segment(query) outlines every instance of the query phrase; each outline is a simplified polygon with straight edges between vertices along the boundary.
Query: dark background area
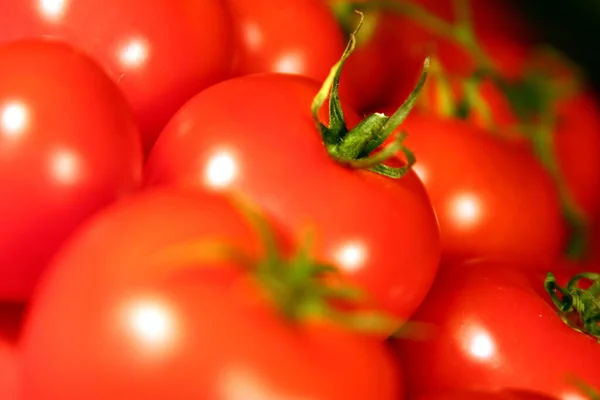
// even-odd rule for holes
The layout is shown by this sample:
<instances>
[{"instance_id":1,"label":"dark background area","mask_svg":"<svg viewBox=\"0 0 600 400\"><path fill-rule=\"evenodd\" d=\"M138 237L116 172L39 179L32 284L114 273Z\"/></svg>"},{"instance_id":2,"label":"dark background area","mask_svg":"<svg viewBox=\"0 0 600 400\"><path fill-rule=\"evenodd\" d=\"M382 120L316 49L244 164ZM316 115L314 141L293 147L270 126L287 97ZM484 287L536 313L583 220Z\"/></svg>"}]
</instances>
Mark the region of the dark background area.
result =
<instances>
[{"instance_id":1,"label":"dark background area","mask_svg":"<svg viewBox=\"0 0 600 400\"><path fill-rule=\"evenodd\" d=\"M600 0L505 0L512 2L540 31L544 40L562 51L584 68L596 89L600 93Z\"/></svg>"}]
</instances>

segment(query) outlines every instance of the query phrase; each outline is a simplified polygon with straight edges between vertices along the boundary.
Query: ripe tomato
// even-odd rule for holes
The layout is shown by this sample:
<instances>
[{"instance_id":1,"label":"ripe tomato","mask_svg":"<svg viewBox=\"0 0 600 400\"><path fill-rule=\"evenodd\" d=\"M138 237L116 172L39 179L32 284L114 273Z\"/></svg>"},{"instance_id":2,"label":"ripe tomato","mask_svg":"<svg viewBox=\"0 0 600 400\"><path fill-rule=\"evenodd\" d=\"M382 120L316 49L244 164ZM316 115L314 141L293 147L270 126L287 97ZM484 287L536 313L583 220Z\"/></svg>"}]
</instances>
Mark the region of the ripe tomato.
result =
<instances>
[{"instance_id":1,"label":"ripe tomato","mask_svg":"<svg viewBox=\"0 0 600 400\"><path fill-rule=\"evenodd\" d=\"M235 75L244 75L261 72L275 72L299 74L321 81L326 78L332 66L337 62L345 47L344 39L333 16L321 0L299 0L283 2L275 2L271 0L226 0L227 5L233 16L233 22L237 40L237 50L234 68Z\"/></svg>"},{"instance_id":2,"label":"ripe tomato","mask_svg":"<svg viewBox=\"0 0 600 400\"><path fill-rule=\"evenodd\" d=\"M0 304L0 391L3 400L17 400L18 386L18 364L19 360L18 355L17 344L21 321L23 313L23 308L21 305L9 304Z\"/></svg>"},{"instance_id":3,"label":"ripe tomato","mask_svg":"<svg viewBox=\"0 0 600 400\"><path fill-rule=\"evenodd\" d=\"M32 1L10 0L0 2L0 13L2 20L1 43L25 37L40 36L54 36L80 47L108 70L133 106L137 120L143 133L145 150L149 150L159 132L171 116L182 104L199 91L224 78L229 71L232 54L232 43L233 37L228 13L222 0L154 0L151 6L137 0L110 0Z\"/></svg>"},{"instance_id":4,"label":"ripe tomato","mask_svg":"<svg viewBox=\"0 0 600 400\"><path fill-rule=\"evenodd\" d=\"M516 263L512 269L508 264L482 263L442 269L428 297L414 316L414 320L431 324L436 328L434 337L426 341L396 341L402 362L412 367L405 371L410 393L445 390L529 390L560 399L585 398L571 379L576 378L592 386L597 386L600 381L600 370L594 367L600 355L600 345L596 339L575 330L563 323L544 288L544 273L526 273ZM559 268L553 269L562 284L573 271Z\"/></svg>"},{"instance_id":5,"label":"ripe tomato","mask_svg":"<svg viewBox=\"0 0 600 400\"><path fill-rule=\"evenodd\" d=\"M85 219L99 209L138 188L141 181L142 157L139 133L129 106L116 86L92 60L67 45L50 40L35 40L16 41L0 47L0 192L8 194L0 203L0 300L22 301L28 299L40 273L61 242Z\"/></svg>"},{"instance_id":6,"label":"ripe tomato","mask_svg":"<svg viewBox=\"0 0 600 400\"><path fill-rule=\"evenodd\" d=\"M401 400L401 382L391 354L383 344L324 321L306 320L291 324L278 315L268 295L240 265L233 261L199 258L195 247L178 248L172 246L189 244L193 241L217 239L247 252L249 256L260 256L258 237L248 222L225 197L190 191L151 190L127 199L99 214L74 237L55 260L31 307L23 334L23 400L134 399L165 399L304 398L325 400L364 399Z\"/></svg>"},{"instance_id":7,"label":"ripe tomato","mask_svg":"<svg viewBox=\"0 0 600 400\"><path fill-rule=\"evenodd\" d=\"M320 260L338 267L348 279L365 290L379 308L401 318L407 318L423 299L434 276L439 259L439 237L437 221L424 188L412 170L398 181L364 170L355 170L341 166L326 151L311 115L311 101L319 89L319 83L305 77L273 74L260 74L221 82L196 96L177 113L162 133L147 163L145 175L147 185L191 185L212 190L241 191L289 228L296 239L301 240L309 228L316 235L315 256ZM348 108L345 112L351 128L358 117Z\"/></svg>"},{"instance_id":8,"label":"ripe tomato","mask_svg":"<svg viewBox=\"0 0 600 400\"><path fill-rule=\"evenodd\" d=\"M417 161L414 167L429 193L440 223L442 242L442 258L448 261L484 257L498 257L535 262L553 260L561 254L565 236L565 228L553 183L525 148L510 143L497 140L488 133L466 122L412 113L402 126L408 133L406 144L415 154Z\"/></svg>"}]
</instances>

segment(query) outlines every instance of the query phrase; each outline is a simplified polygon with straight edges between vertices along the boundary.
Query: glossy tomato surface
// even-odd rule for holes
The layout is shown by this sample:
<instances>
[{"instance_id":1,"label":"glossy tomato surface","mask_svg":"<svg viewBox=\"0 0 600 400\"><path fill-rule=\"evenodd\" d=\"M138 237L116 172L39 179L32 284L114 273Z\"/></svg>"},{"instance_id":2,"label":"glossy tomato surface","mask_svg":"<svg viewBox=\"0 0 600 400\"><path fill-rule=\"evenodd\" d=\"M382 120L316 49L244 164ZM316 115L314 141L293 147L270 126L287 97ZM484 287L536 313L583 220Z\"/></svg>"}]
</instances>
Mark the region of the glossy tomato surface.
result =
<instances>
[{"instance_id":1,"label":"glossy tomato surface","mask_svg":"<svg viewBox=\"0 0 600 400\"><path fill-rule=\"evenodd\" d=\"M574 330L562 321L544 288L545 273L528 273L508 264L483 263L442 268L427 299L414 316L414 320L432 324L435 334L429 341L397 341L402 361L412 368L405 370L410 393L417 393L438 390L527 390L561 399L586 398L573 383L574 377L593 387L600 383L600 372L594 366L600 354L600 344L593 338ZM565 284L567 279L578 271L557 266L549 269L557 275L560 284Z\"/></svg>"},{"instance_id":2,"label":"glossy tomato surface","mask_svg":"<svg viewBox=\"0 0 600 400\"><path fill-rule=\"evenodd\" d=\"M303 241L310 230L315 236L315 256L320 260L339 267L345 276L365 290L377 306L405 319L423 299L436 271L439 258L439 237L437 221L422 183L412 171L397 181L371 172L348 169L334 162L325 149L310 113L310 106L320 84L307 78L274 74L261 74L230 80L211 87L197 96L178 112L162 133L148 161L145 174L147 185L191 185L213 190L242 192L266 210L290 230L297 241ZM357 120L352 110L346 109L348 121Z\"/></svg>"},{"instance_id":3,"label":"glossy tomato surface","mask_svg":"<svg viewBox=\"0 0 600 400\"><path fill-rule=\"evenodd\" d=\"M233 24L236 35L236 53L234 71L235 75L244 75L262 72L274 72L300 74L321 81L325 79L342 54L345 46L344 38L333 15L321 0L299 0L280 2L269 0L225 0L226 4L233 17Z\"/></svg>"},{"instance_id":4,"label":"glossy tomato surface","mask_svg":"<svg viewBox=\"0 0 600 400\"><path fill-rule=\"evenodd\" d=\"M0 3L0 18L1 24L0 43L26 37L55 36L81 48L109 71L134 108L136 117L143 133L145 150L149 150L159 132L170 117L182 104L199 91L224 78L229 71L232 54L232 34L229 16L222 0L153 0L149 2L134 0L80 0L60 1L8 0Z\"/></svg>"},{"instance_id":5,"label":"glossy tomato surface","mask_svg":"<svg viewBox=\"0 0 600 400\"><path fill-rule=\"evenodd\" d=\"M119 90L99 66L83 54L64 44L50 40L24 40L0 47L0 192L5 194L0 202L0 300L24 301L28 298L40 273L59 245L81 222L101 208L138 188L141 180L142 164L142 153L139 133L129 106Z\"/></svg>"},{"instance_id":6,"label":"glossy tomato surface","mask_svg":"<svg viewBox=\"0 0 600 400\"><path fill-rule=\"evenodd\" d=\"M17 345L20 328L24 309L23 306L14 304L0 304L0 391L3 400L18 400L18 381L19 355Z\"/></svg>"},{"instance_id":7,"label":"glossy tomato surface","mask_svg":"<svg viewBox=\"0 0 600 400\"><path fill-rule=\"evenodd\" d=\"M466 122L413 113L402 126L408 133L406 144L415 154L417 161L414 168L421 178L430 196L440 222L442 242L442 258L446 260L462 260L472 258L500 258L518 261L539 263L557 258L562 253L566 231L553 182L525 147L496 139L488 132L481 130Z\"/></svg>"},{"instance_id":8,"label":"glossy tomato surface","mask_svg":"<svg viewBox=\"0 0 600 400\"><path fill-rule=\"evenodd\" d=\"M219 196L190 192L173 192L158 190L134 196L100 214L75 236L56 259L32 306L25 325L23 340L23 400L134 399L204 399L225 400L243 398L307 398L323 400L364 399L401 399L401 382L392 355L382 343L322 322L291 325L276 312L273 305L240 265L217 258L202 258L215 254L199 252L201 240L218 240L255 256L259 255L261 244L249 223L229 201Z\"/></svg>"}]
</instances>

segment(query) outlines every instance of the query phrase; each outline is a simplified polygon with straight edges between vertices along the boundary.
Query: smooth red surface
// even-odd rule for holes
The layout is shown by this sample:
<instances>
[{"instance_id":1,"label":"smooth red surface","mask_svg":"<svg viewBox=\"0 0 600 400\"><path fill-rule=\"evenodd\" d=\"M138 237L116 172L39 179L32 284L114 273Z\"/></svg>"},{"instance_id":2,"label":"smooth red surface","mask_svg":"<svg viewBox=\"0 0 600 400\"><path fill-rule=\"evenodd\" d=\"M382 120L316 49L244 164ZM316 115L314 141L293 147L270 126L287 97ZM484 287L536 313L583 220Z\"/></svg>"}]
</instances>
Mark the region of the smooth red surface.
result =
<instances>
[{"instance_id":1,"label":"smooth red surface","mask_svg":"<svg viewBox=\"0 0 600 400\"><path fill-rule=\"evenodd\" d=\"M145 151L149 151L157 135L174 112L186 101L202 89L224 78L229 71L232 56L233 36L229 14L222 0L80 0L58 1L12 0L0 2L0 43L25 37L54 36L79 47L105 67L131 103L143 134Z\"/></svg>"},{"instance_id":2,"label":"smooth red surface","mask_svg":"<svg viewBox=\"0 0 600 400\"><path fill-rule=\"evenodd\" d=\"M64 44L48 40L27 40L0 47L0 191L3 195L0 201L0 300L24 301L29 297L40 274L57 248L81 222L103 207L137 189L141 181L142 157L140 138L131 110L121 93L100 67L81 53Z\"/></svg>"},{"instance_id":3,"label":"smooth red surface","mask_svg":"<svg viewBox=\"0 0 600 400\"><path fill-rule=\"evenodd\" d=\"M262 72L275 72L299 74L321 81L325 79L333 66L342 55L346 43L334 17L321 0L298 0L290 1L256 0L225 0L232 15L237 43L237 50L234 66L234 74L241 75Z\"/></svg>"},{"instance_id":4,"label":"smooth red surface","mask_svg":"<svg viewBox=\"0 0 600 400\"><path fill-rule=\"evenodd\" d=\"M219 400L258 398L307 398L323 400L370 399L401 400L402 382L393 357L384 344L335 326L311 322L289 325L276 313L265 295L245 273L243 266L217 258L207 259L191 243L217 239L255 256L260 253L257 233L226 198L204 193L161 191L147 192L124 201L100 214L79 232L55 261L32 305L23 334L23 400L104 400L108 398L116 400L212 399ZM184 249L174 246L189 245Z\"/></svg>"},{"instance_id":5,"label":"smooth red surface","mask_svg":"<svg viewBox=\"0 0 600 400\"><path fill-rule=\"evenodd\" d=\"M345 276L366 290L377 306L404 319L414 310L424 297L435 274L439 258L439 236L437 222L426 193L415 173L411 172L397 181L366 171L351 170L334 162L325 149L310 113L310 105L319 88L318 83L307 78L270 74L262 74L226 81L212 87L197 96L178 112L162 133L146 165L146 184L151 185L193 185L213 190L241 192L265 209L291 231L296 241L303 242L311 230L315 236L314 252L319 260L338 266ZM356 121L356 115L348 107L345 112L351 122Z\"/></svg>"},{"instance_id":6,"label":"smooth red surface","mask_svg":"<svg viewBox=\"0 0 600 400\"><path fill-rule=\"evenodd\" d=\"M448 261L492 257L532 263L532 268L541 263L555 260L562 252L566 233L554 185L545 172L525 147L496 139L490 133L465 122L412 113L401 127L409 133L405 145L413 151L417 159L414 169L423 181L439 219L442 239L442 258Z\"/></svg>"},{"instance_id":7,"label":"smooth red surface","mask_svg":"<svg viewBox=\"0 0 600 400\"><path fill-rule=\"evenodd\" d=\"M442 268L428 297L414 316L414 321L432 324L432 336L422 341L396 341L404 365L412 365L406 372L406 380L411 394L447 390L529 390L560 399L586 398L570 380L576 378L592 387L597 387L600 382L600 372L595 366L600 355L600 345L595 339L574 330L562 322L543 287L545 273L527 273L519 269L518 265L483 263ZM548 270L556 274L561 284L578 271L557 266Z\"/></svg>"}]
</instances>

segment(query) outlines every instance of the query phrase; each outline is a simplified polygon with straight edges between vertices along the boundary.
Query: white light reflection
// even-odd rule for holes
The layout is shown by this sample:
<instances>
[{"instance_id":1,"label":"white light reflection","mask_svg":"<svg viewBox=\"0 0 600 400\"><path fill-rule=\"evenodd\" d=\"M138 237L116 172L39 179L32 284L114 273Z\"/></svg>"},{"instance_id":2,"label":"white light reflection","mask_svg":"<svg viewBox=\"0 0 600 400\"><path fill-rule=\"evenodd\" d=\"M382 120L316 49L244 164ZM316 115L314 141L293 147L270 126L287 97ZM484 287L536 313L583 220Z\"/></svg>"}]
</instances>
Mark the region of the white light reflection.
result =
<instances>
[{"instance_id":1,"label":"white light reflection","mask_svg":"<svg viewBox=\"0 0 600 400\"><path fill-rule=\"evenodd\" d=\"M173 314L167 306L157 301L146 301L134 304L127 308L125 315L129 334L139 343L143 345L145 349L157 350L159 351L168 349L175 341L176 328Z\"/></svg>"},{"instance_id":2,"label":"white light reflection","mask_svg":"<svg viewBox=\"0 0 600 400\"><path fill-rule=\"evenodd\" d=\"M473 336L470 343L470 353L474 356L481 359L487 359L493 356L495 352L495 347L489 335L485 333L478 333Z\"/></svg>"},{"instance_id":3,"label":"white light reflection","mask_svg":"<svg viewBox=\"0 0 600 400\"><path fill-rule=\"evenodd\" d=\"M367 254L367 250L363 244L359 242L350 242L345 244L337 250L334 256L338 266L343 270L349 272L353 272L359 270L364 264Z\"/></svg>"},{"instance_id":4,"label":"white light reflection","mask_svg":"<svg viewBox=\"0 0 600 400\"><path fill-rule=\"evenodd\" d=\"M51 161L51 170L53 175L56 180L63 184L68 185L76 183L79 179L80 175L80 160L76 154L67 150L63 150L53 154Z\"/></svg>"},{"instance_id":5,"label":"white light reflection","mask_svg":"<svg viewBox=\"0 0 600 400\"><path fill-rule=\"evenodd\" d=\"M205 171L205 180L208 185L215 188L225 187L231 184L237 176L238 172L238 167L235 158L228 152L219 152L211 157L208 161Z\"/></svg>"},{"instance_id":6,"label":"white light reflection","mask_svg":"<svg viewBox=\"0 0 600 400\"><path fill-rule=\"evenodd\" d=\"M481 203L478 197L470 193L462 193L451 200L449 205L451 217L455 220L458 225L462 225L465 228L470 228L478 224L482 215Z\"/></svg>"},{"instance_id":7,"label":"white light reflection","mask_svg":"<svg viewBox=\"0 0 600 400\"><path fill-rule=\"evenodd\" d=\"M53 20L57 19L63 15L65 11L66 7L66 0L39 0L39 9L41 13L46 19Z\"/></svg>"},{"instance_id":8,"label":"white light reflection","mask_svg":"<svg viewBox=\"0 0 600 400\"><path fill-rule=\"evenodd\" d=\"M468 324L461 329L460 336L458 339L462 345L467 357L473 361L489 363L496 363L498 355L496 343L491 335L486 330L474 325Z\"/></svg>"},{"instance_id":9,"label":"white light reflection","mask_svg":"<svg viewBox=\"0 0 600 400\"><path fill-rule=\"evenodd\" d=\"M148 56L149 50L147 44L143 41L138 39L134 39L124 46L119 53L120 59L122 64L126 67L138 67L146 62Z\"/></svg>"},{"instance_id":10,"label":"white light reflection","mask_svg":"<svg viewBox=\"0 0 600 400\"><path fill-rule=\"evenodd\" d=\"M0 122L0 131L4 136L15 137L22 133L25 129L27 125L29 115L26 107L19 103L10 103L1 111Z\"/></svg>"},{"instance_id":11,"label":"white light reflection","mask_svg":"<svg viewBox=\"0 0 600 400\"><path fill-rule=\"evenodd\" d=\"M262 400L266 399L277 400L311 400L306 397L290 397L290 394L282 395L278 394L272 389L273 385L263 383L258 377L254 376L251 372L238 368L238 369L231 368L225 371L221 377L221 393L224 399L229 400Z\"/></svg>"},{"instance_id":12,"label":"white light reflection","mask_svg":"<svg viewBox=\"0 0 600 400\"><path fill-rule=\"evenodd\" d=\"M282 56L275 64L274 69L276 72L285 73L295 74L300 73L303 68L302 59L300 55L296 53L287 53Z\"/></svg>"},{"instance_id":13,"label":"white light reflection","mask_svg":"<svg viewBox=\"0 0 600 400\"><path fill-rule=\"evenodd\" d=\"M413 170L417 175L420 178L421 182L425 184L427 179L428 175L427 171L421 163L420 165L417 161L412 167Z\"/></svg>"}]
</instances>

